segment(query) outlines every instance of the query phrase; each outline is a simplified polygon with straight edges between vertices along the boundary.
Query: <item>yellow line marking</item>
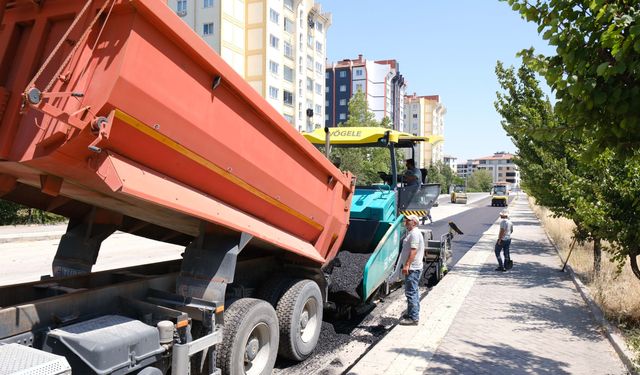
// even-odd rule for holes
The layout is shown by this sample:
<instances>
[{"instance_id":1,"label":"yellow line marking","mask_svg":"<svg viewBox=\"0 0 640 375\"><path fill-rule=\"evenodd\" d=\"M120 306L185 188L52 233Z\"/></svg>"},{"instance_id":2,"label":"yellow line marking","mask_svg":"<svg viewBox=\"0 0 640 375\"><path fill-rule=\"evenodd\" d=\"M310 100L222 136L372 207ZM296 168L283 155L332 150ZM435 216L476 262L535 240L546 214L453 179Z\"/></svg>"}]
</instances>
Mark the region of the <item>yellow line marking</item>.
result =
<instances>
[{"instance_id":1,"label":"yellow line marking","mask_svg":"<svg viewBox=\"0 0 640 375\"><path fill-rule=\"evenodd\" d=\"M264 193L238 177L221 168L208 160L148 126L135 118L120 110L115 109L115 117L139 131L162 143L193 161L203 166L258 197L284 211L292 215L309 224L319 230L323 230L323 226L291 208L283 203Z\"/></svg>"}]
</instances>

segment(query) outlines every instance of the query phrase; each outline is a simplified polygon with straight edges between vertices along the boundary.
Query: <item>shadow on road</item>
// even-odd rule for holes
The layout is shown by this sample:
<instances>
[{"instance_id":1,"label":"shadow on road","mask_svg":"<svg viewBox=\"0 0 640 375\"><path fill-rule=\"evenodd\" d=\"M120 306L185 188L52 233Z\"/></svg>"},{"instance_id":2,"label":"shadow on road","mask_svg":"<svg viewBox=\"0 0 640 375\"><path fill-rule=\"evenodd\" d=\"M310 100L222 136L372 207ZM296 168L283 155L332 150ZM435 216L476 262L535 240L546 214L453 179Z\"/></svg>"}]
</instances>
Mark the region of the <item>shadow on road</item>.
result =
<instances>
[{"instance_id":1,"label":"shadow on road","mask_svg":"<svg viewBox=\"0 0 640 375\"><path fill-rule=\"evenodd\" d=\"M533 373L540 374L571 374L567 370L570 366L566 363L535 355L529 351L520 349L507 345L484 345L468 341L463 341L464 346L468 344L475 354L471 355L462 351L455 354L437 352L432 358L426 374L529 374ZM409 350L400 348L393 351L401 354L418 357L428 356L432 353L421 350Z\"/></svg>"}]
</instances>

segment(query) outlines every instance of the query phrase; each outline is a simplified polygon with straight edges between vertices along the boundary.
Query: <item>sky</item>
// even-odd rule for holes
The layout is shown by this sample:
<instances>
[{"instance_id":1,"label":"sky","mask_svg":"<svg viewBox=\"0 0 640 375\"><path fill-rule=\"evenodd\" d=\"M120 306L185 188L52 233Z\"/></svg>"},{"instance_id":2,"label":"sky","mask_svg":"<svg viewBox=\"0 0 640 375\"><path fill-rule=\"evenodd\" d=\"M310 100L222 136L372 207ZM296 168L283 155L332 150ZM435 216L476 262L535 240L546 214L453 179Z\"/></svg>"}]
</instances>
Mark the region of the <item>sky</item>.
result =
<instances>
[{"instance_id":1,"label":"sky","mask_svg":"<svg viewBox=\"0 0 640 375\"><path fill-rule=\"evenodd\" d=\"M494 104L499 87L494 70L498 59L508 66L520 66L521 60L515 54L522 49L533 47L540 53L551 54L555 51L538 35L535 24L526 22L504 2L491 0L315 0L322 5L322 11L332 13L332 24L328 30L326 46L328 62L334 62L344 59L356 59L360 53L366 60L381 60L394 59L398 61L400 72L408 82L407 94L438 95L446 108L444 154L458 158L457 163L493 154L498 151L515 152L515 147L500 125L501 118L495 109Z\"/></svg>"}]
</instances>

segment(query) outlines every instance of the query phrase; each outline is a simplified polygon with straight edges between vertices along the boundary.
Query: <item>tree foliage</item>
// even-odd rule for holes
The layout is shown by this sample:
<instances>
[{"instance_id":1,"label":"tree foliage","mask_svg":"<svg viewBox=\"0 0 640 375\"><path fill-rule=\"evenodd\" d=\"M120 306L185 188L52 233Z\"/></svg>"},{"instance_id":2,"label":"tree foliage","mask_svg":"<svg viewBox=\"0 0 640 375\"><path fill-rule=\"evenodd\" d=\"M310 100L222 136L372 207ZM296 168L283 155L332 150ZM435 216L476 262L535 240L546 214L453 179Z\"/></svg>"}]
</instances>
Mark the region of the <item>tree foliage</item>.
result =
<instances>
[{"instance_id":1,"label":"tree foliage","mask_svg":"<svg viewBox=\"0 0 640 375\"><path fill-rule=\"evenodd\" d=\"M439 161L429 166L427 176L427 181L430 183L439 183L441 186L441 193L449 193L449 186L464 184L464 180L456 175L451 168L442 161Z\"/></svg>"},{"instance_id":2,"label":"tree foliage","mask_svg":"<svg viewBox=\"0 0 640 375\"><path fill-rule=\"evenodd\" d=\"M378 182L382 182L378 172L388 172L390 164L390 156L388 148L335 148L332 152L332 158L335 162L339 161L340 169L350 171L356 176L356 180L359 185L368 185ZM365 94L359 90L350 100L348 105L349 111L348 120L338 126L347 127L382 127L391 128L389 118L384 118L379 122L375 120L375 116L368 108ZM402 160L397 158L399 166Z\"/></svg>"},{"instance_id":3,"label":"tree foliage","mask_svg":"<svg viewBox=\"0 0 640 375\"><path fill-rule=\"evenodd\" d=\"M551 45L556 47L556 55L548 56L537 54L533 48L520 52L526 65L544 77L557 96L555 109L567 122L561 127L556 127L551 131L535 133L538 137L549 139L560 136L577 134L591 140L584 156L593 158L604 148L612 148L620 157L634 156L640 145L640 2L624 0L595 0L587 1L565 0L504 0L525 19L538 25L538 30Z\"/></svg>"},{"instance_id":4,"label":"tree foliage","mask_svg":"<svg viewBox=\"0 0 640 375\"><path fill-rule=\"evenodd\" d=\"M0 225L32 224L47 224L59 222L66 220L64 217L44 211L32 208L25 207L16 203L0 199Z\"/></svg>"},{"instance_id":5,"label":"tree foliage","mask_svg":"<svg viewBox=\"0 0 640 375\"><path fill-rule=\"evenodd\" d=\"M490 172L486 170L475 170L467 179L467 192L489 192L493 185L493 178Z\"/></svg>"},{"instance_id":6,"label":"tree foliage","mask_svg":"<svg viewBox=\"0 0 640 375\"><path fill-rule=\"evenodd\" d=\"M595 269L599 269L600 240L607 240L611 245L607 250L611 250L620 267L629 255L635 274L640 278L635 261L639 252L640 206L640 167L636 157L626 161L612 148L607 148L594 158L584 158L585 153L593 147L594 140L582 134L565 134L562 138L542 139L534 134L554 131L567 125L561 112L556 112L542 92L532 70L523 65L517 72L512 68L506 69L498 62L496 73L503 92L497 94L496 108L503 118L502 124L518 149L515 162L519 166L524 188L541 204L549 208L554 214L572 219L576 224L575 238L581 241L594 240Z\"/></svg>"}]
</instances>

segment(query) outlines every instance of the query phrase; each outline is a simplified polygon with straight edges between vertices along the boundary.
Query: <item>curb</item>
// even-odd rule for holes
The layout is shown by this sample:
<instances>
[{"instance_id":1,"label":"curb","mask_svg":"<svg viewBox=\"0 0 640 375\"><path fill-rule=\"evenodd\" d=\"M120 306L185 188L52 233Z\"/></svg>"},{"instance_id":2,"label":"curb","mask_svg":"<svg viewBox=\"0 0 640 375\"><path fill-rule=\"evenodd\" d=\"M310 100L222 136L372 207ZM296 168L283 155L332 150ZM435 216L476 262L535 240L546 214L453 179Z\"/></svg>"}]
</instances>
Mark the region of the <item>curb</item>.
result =
<instances>
[{"instance_id":1,"label":"curb","mask_svg":"<svg viewBox=\"0 0 640 375\"><path fill-rule=\"evenodd\" d=\"M38 241L51 240L60 239L62 236L62 234L57 234L53 235L45 235L29 237L10 237L0 238L0 244L20 242Z\"/></svg>"},{"instance_id":2,"label":"curb","mask_svg":"<svg viewBox=\"0 0 640 375\"><path fill-rule=\"evenodd\" d=\"M620 330L609 322L606 318L603 312L591 296L588 289L580 280L569 264L567 264L566 268L576 288L587 305L592 316L598 325L601 327L603 335L606 337L620 359L623 363L629 373L633 375L640 375L632 359L634 357L633 353L629 350ZM548 233L546 228L540 223L548 239L556 251L561 262L564 263L560 251L555 243Z\"/></svg>"}]
</instances>

